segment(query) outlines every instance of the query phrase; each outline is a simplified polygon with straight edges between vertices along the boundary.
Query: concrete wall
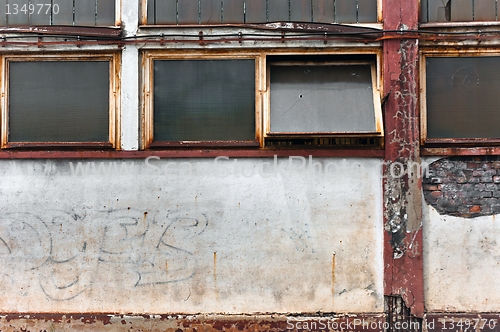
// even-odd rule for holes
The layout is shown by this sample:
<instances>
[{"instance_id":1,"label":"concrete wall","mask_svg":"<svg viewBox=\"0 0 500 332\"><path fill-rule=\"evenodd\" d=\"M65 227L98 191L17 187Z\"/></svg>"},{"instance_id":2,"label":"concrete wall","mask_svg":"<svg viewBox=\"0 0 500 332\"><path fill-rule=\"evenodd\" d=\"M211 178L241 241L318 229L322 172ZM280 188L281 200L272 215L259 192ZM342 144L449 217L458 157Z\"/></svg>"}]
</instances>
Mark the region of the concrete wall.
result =
<instances>
[{"instance_id":1,"label":"concrete wall","mask_svg":"<svg viewBox=\"0 0 500 332\"><path fill-rule=\"evenodd\" d=\"M492 171L497 162L495 157L455 157L447 160L434 158L428 160L431 171L428 179L437 183L424 185L426 200L423 205L425 302L427 310L431 312L491 312L498 311L500 300L500 286L498 282L500 275L500 245L498 241L500 234L500 221L491 206L496 207L490 201L497 198L483 198L487 194L486 185L496 186L491 176L487 180L483 173L477 171L478 166ZM481 215L488 209L488 216ZM490 189L489 197L492 197ZM463 212L460 208L466 208Z\"/></svg>"},{"instance_id":2,"label":"concrete wall","mask_svg":"<svg viewBox=\"0 0 500 332\"><path fill-rule=\"evenodd\" d=\"M232 159L151 159L143 160L0 160L0 266L0 312L27 312L214 313L293 312L383 312L383 307L381 180L380 159L312 158L317 163L311 171L300 158Z\"/></svg>"}]
</instances>

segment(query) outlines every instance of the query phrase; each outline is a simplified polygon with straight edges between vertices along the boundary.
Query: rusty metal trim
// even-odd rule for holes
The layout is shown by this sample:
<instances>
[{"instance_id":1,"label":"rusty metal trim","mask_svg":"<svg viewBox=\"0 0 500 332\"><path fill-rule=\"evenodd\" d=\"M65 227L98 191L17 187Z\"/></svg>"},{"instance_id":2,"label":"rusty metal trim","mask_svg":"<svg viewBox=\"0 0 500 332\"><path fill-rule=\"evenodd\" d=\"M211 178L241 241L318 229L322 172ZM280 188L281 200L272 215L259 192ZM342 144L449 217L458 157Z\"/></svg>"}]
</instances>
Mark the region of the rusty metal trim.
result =
<instances>
[{"instance_id":1,"label":"rusty metal trim","mask_svg":"<svg viewBox=\"0 0 500 332\"><path fill-rule=\"evenodd\" d=\"M202 25L141 25L140 28L143 29L176 28L225 28L246 28L260 30L265 30L295 32L309 32L313 33L324 32L332 34L346 35L351 34L375 39L381 37L383 33L382 29L358 25L335 24L321 23L291 22L269 22L271 23L251 24L224 24Z\"/></svg>"},{"instance_id":2,"label":"rusty metal trim","mask_svg":"<svg viewBox=\"0 0 500 332\"><path fill-rule=\"evenodd\" d=\"M469 156L492 155L500 155L500 146L495 147L440 147L440 148L422 147L420 153L424 156Z\"/></svg>"},{"instance_id":3,"label":"rusty metal trim","mask_svg":"<svg viewBox=\"0 0 500 332\"><path fill-rule=\"evenodd\" d=\"M278 157L301 156L306 157L310 156L315 157L347 157L374 158L384 158L386 152L382 149L334 149L330 148L292 149L273 149L269 148L263 149L245 149L241 148L223 149L207 148L169 149L138 151L94 150L77 150L73 149L67 150L21 150L17 149L7 150L5 149L0 151L0 160L3 159L144 159L151 156L157 156L163 158L213 158L221 156L225 156L233 158L267 158L276 156Z\"/></svg>"},{"instance_id":4,"label":"rusty metal trim","mask_svg":"<svg viewBox=\"0 0 500 332\"><path fill-rule=\"evenodd\" d=\"M174 147L259 147L260 145L258 141L199 141L201 142L191 141L172 142L164 141L154 141L149 144L149 148Z\"/></svg>"},{"instance_id":5,"label":"rusty metal trim","mask_svg":"<svg viewBox=\"0 0 500 332\"><path fill-rule=\"evenodd\" d=\"M72 26L20 26L18 27L0 27L0 33L4 34L17 33L33 33L37 34L60 35L69 35L91 37L99 37L116 38L120 38L123 30L119 27L94 27Z\"/></svg>"}]
</instances>

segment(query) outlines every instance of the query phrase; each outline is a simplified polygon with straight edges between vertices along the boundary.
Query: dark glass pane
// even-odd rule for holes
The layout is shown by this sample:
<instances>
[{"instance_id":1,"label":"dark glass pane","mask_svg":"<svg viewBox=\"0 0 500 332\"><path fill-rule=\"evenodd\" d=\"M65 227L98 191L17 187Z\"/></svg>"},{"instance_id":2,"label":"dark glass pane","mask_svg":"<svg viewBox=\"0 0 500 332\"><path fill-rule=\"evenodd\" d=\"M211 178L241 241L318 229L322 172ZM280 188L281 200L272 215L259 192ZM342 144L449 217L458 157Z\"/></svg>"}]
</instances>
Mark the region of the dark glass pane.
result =
<instances>
[{"instance_id":1,"label":"dark glass pane","mask_svg":"<svg viewBox=\"0 0 500 332\"><path fill-rule=\"evenodd\" d=\"M289 0L268 0L268 9L267 7L268 15L268 19L270 22L279 21L288 21L289 19Z\"/></svg>"},{"instance_id":2,"label":"dark glass pane","mask_svg":"<svg viewBox=\"0 0 500 332\"><path fill-rule=\"evenodd\" d=\"M266 23L267 17L266 0L245 0L245 19L246 23Z\"/></svg>"},{"instance_id":3,"label":"dark glass pane","mask_svg":"<svg viewBox=\"0 0 500 332\"><path fill-rule=\"evenodd\" d=\"M357 5L356 0L335 0L335 21L339 23L355 23L357 19Z\"/></svg>"},{"instance_id":4,"label":"dark glass pane","mask_svg":"<svg viewBox=\"0 0 500 332\"><path fill-rule=\"evenodd\" d=\"M86 26L95 26L96 18L96 5L95 0L76 0L75 3L74 13L75 17L75 25Z\"/></svg>"},{"instance_id":5,"label":"dark glass pane","mask_svg":"<svg viewBox=\"0 0 500 332\"><path fill-rule=\"evenodd\" d=\"M425 23L428 22L428 0L421 0L420 5L420 21L421 23Z\"/></svg>"},{"instance_id":6,"label":"dark glass pane","mask_svg":"<svg viewBox=\"0 0 500 332\"><path fill-rule=\"evenodd\" d=\"M115 24L115 0L98 0L97 5L97 13L96 24L99 26L114 26Z\"/></svg>"},{"instance_id":7,"label":"dark glass pane","mask_svg":"<svg viewBox=\"0 0 500 332\"><path fill-rule=\"evenodd\" d=\"M178 24L199 24L199 17L198 0L178 0Z\"/></svg>"},{"instance_id":8,"label":"dark glass pane","mask_svg":"<svg viewBox=\"0 0 500 332\"><path fill-rule=\"evenodd\" d=\"M358 0L358 22L363 23L375 23L378 21L377 16L377 0Z\"/></svg>"},{"instance_id":9,"label":"dark glass pane","mask_svg":"<svg viewBox=\"0 0 500 332\"><path fill-rule=\"evenodd\" d=\"M53 25L73 25L73 5L72 1L64 0L52 0L53 4L52 11L52 21Z\"/></svg>"},{"instance_id":10,"label":"dark glass pane","mask_svg":"<svg viewBox=\"0 0 500 332\"><path fill-rule=\"evenodd\" d=\"M9 62L9 142L85 142L96 141L105 142L109 141L109 62L105 61L36 61L32 62Z\"/></svg>"},{"instance_id":11,"label":"dark glass pane","mask_svg":"<svg viewBox=\"0 0 500 332\"><path fill-rule=\"evenodd\" d=\"M146 12L147 18L147 24L150 25L155 24L156 22L156 13L155 9L156 5L156 0L147 0L147 5L146 9L147 13ZM172 3L173 1L175 8L176 6L176 0L171 0ZM174 23L176 21L175 19Z\"/></svg>"},{"instance_id":12,"label":"dark glass pane","mask_svg":"<svg viewBox=\"0 0 500 332\"><path fill-rule=\"evenodd\" d=\"M477 21L495 21L496 19L496 1L494 0L478 0L474 1L474 20Z\"/></svg>"},{"instance_id":13,"label":"dark glass pane","mask_svg":"<svg viewBox=\"0 0 500 332\"><path fill-rule=\"evenodd\" d=\"M200 2L200 24L220 24L221 22L222 15L221 0L204 0Z\"/></svg>"},{"instance_id":14,"label":"dark glass pane","mask_svg":"<svg viewBox=\"0 0 500 332\"><path fill-rule=\"evenodd\" d=\"M30 25L50 25L51 10L50 5L51 4L50 0L30 0L30 6L32 6L32 10L30 10Z\"/></svg>"},{"instance_id":15,"label":"dark glass pane","mask_svg":"<svg viewBox=\"0 0 500 332\"><path fill-rule=\"evenodd\" d=\"M223 23L244 23L244 0L223 0Z\"/></svg>"},{"instance_id":16,"label":"dark glass pane","mask_svg":"<svg viewBox=\"0 0 500 332\"><path fill-rule=\"evenodd\" d=\"M305 66L271 66L270 81L271 132L351 132L376 131L371 70L370 65L353 65Z\"/></svg>"},{"instance_id":17,"label":"dark glass pane","mask_svg":"<svg viewBox=\"0 0 500 332\"><path fill-rule=\"evenodd\" d=\"M7 1L5 0L0 0L0 26L6 26L7 24L7 18L6 14L7 6L6 7Z\"/></svg>"},{"instance_id":18,"label":"dark glass pane","mask_svg":"<svg viewBox=\"0 0 500 332\"><path fill-rule=\"evenodd\" d=\"M335 22L334 21L334 0L313 0L313 18L314 22L331 23Z\"/></svg>"},{"instance_id":19,"label":"dark glass pane","mask_svg":"<svg viewBox=\"0 0 500 332\"><path fill-rule=\"evenodd\" d=\"M451 21L472 21L473 19L473 5L472 0L450 0L451 4ZM486 1L484 0L479 0L482 1Z\"/></svg>"},{"instance_id":20,"label":"dark glass pane","mask_svg":"<svg viewBox=\"0 0 500 332\"><path fill-rule=\"evenodd\" d=\"M290 0L290 21L307 22L311 22L311 0Z\"/></svg>"},{"instance_id":21,"label":"dark glass pane","mask_svg":"<svg viewBox=\"0 0 500 332\"><path fill-rule=\"evenodd\" d=\"M450 21L451 17L450 11L451 9L451 0L428 0L427 6L428 14L428 22L443 22Z\"/></svg>"},{"instance_id":22,"label":"dark glass pane","mask_svg":"<svg viewBox=\"0 0 500 332\"><path fill-rule=\"evenodd\" d=\"M428 57L426 73L427 115L427 138L500 138L500 113L499 109L500 101L500 57L468 57L452 58L448 57L436 58Z\"/></svg>"},{"instance_id":23,"label":"dark glass pane","mask_svg":"<svg viewBox=\"0 0 500 332\"><path fill-rule=\"evenodd\" d=\"M29 26L29 21L28 0L8 0L9 7L8 7L10 14L7 14L8 26Z\"/></svg>"},{"instance_id":24,"label":"dark glass pane","mask_svg":"<svg viewBox=\"0 0 500 332\"><path fill-rule=\"evenodd\" d=\"M203 141L226 140L255 140L255 60L156 60L154 64L154 140L159 141Z\"/></svg>"},{"instance_id":25,"label":"dark glass pane","mask_svg":"<svg viewBox=\"0 0 500 332\"><path fill-rule=\"evenodd\" d=\"M153 15L152 13L150 18L148 13L148 24L151 18L153 20L155 19L154 23L159 24L176 24L177 16L177 0L158 0L154 1L150 0L148 2L148 9L149 7L149 3L156 3L155 8L156 17L151 16ZM197 6L196 9L197 12Z\"/></svg>"}]
</instances>

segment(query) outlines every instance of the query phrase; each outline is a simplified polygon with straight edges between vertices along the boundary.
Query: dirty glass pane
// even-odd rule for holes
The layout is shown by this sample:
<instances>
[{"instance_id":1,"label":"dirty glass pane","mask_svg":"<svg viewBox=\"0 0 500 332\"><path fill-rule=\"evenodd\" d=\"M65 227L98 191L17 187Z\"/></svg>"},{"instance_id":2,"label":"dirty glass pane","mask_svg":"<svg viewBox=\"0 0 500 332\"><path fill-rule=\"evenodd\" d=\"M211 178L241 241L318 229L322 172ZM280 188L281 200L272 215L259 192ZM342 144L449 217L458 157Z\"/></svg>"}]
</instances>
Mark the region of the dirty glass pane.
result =
<instances>
[{"instance_id":1,"label":"dirty glass pane","mask_svg":"<svg viewBox=\"0 0 500 332\"><path fill-rule=\"evenodd\" d=\"M220 24L222 15L221 0L201 0L200 3L200 24Z\"/></svg>"},{"instance_id":2,"label":"dirty glass pane","mask_svg":"<svg viewBox=\"0 0 500 332\"><path fill-rule=\"evenodd\" d=\"M8 26L29 26L29 21L28 0L9 0L7 10L8 8L7 16Z\"/></svg>"},{"instance_id":3,"label":"dirty glass pane","mask_svg":"<svg viewBox=\"0 0 500 332\"><path fill-rule=\"evenodd\" d=\"M75 25L86 26L95 26L96 12L96 5L95 0L76 0L75 3L74 16L75 14Z\"/></svg>"},{"instance_id":4,"label":"dirty glass pane","mask_svg":"<svg viewBox=\"0 0 500 332\"><path fill-rule=\"evenodd\" d=\"M290 21L303 22L311 22L311 0L290 0Z\"/></svg>"},{"instance_id":5,"label":"dirty glass pane","mask_svg":"<svg viewBox=\"0 0 500 332\"><path fill-rule=\"evenodd\" d=\"M147 24L150 25L155 24L156 22L156 13L155 9L156 5L156 0L147 0L146 6L147 14L146 12L147 18ZM176 7L176 0L170 0L174 2L174 3Z\"/></svg>"},{"instance_id":6,"label":"dirty glass pane","mask_svg":"<svg viewBox=\"0 0 500 332\"><path fill-rule=\"evenodd\" d=\"M255 140L255 60L155 60L154 65L154 141L204 141Z\"/></svg>"},{"instance_id":7,"label":"dirty glass pane","mask_svg":"<svg viewBox=\"0 0 500 332\"><path fill-rule=\"evenodd\" d=\"M55 25L73 25L73 5L72 1L64 0L52 0L53 4L52 24ZM54 13L57 12L57 14Z\"/></svg>"},{"instance_id":8,"label":"dirty glass pane","mask_svg":"<svg viewBox=\"0 0 500 332\"><path fill-rule=\"evenodd\" d=\"M96 141L105 142L109 141L109 62L105 61L26 61L26 62L9 62L9 142L87 142Z\"/></svg>"},{"instance_id":9,"label":"dirty glass pane","mask_svg":"<svg viewBox=\"0 0 500 332\"><path fill-rule=\"evenodd\" d=\"M50 25L51 12L49 4L51 4L50 0L30 0L30 4L29 7L31 7L29 12L30 14L30 25Z\"/></svg>"},{"instance_id":10,"label":"dirty glass pane","mask_svg":"<svg viewBox=\"0 0 500 332\"><path fill-rule=\"evenodd\" d=\"M451 5L451 0L428 0L428 6L427 4L428 14L428 22L443 22L450 21L451 17L450 15Z\"/></svg>"},{"instance_id":11,"label":"dirty glass pane","mask_svg":"<svg viewBox=\"0 0 500 332\"><path fill-rule=\"evenodd\" d=\"M96 24L99 26L114 26L115 24L115 0L98 0L97 3L97 13Z\"/></svg>"},{"instance_id":12,"label":"dirty glass pane","mask_svg":"<svg viewBox=\"0 0 500 332\"><path fill-rule=\"evenodd\" d=\"M500 100L500 57L462 57L458 58L444 57L428 57L426 61L427 127L427 138L500 138L500 114L499 110Z\"/></svg>"},{"instance_id":13,"label":"dirty glass pane","mask_svg":"<svg viewBox=\"0 0 500 332\"><path fill-rule=\"evenodd\" d=\"M156 14L155 21L156 24L176 24L177 16L177 10L176 8L177 4L177 0L156 0L155 11ZM148 14L148 24L150 19Z\"/></svg>"},{"instance_id":14,"label":"dirty glass pane","mask_svg":"<svg viewBox=\"0 0 500 332\"><path fill-rule=\"evenodd\" d=\"M223 0L223 23L244 23L244 0Z\"/></svg>"},{"instance_id":15,"label":"dirty glass pane","mask_svg":"<svg viewBox=\"0 0 500 332\"><path fill-rule=\"evenodd\" d=\"M7 10L6 4L6 0L0 0L0 26L5 26L7 25L6 8Z\"/></svg>"},{"instance_id":16,"label":"dirty glass pane","mask_svg":"<svg viewBox=\"0 0 500 332\"><path fill-rule=\"evenodd\" d=\"M371 69L370 65L323 65L311 66L307 65L287 66L271 65L270 82L270 94L271 132L303 132L307 133L324 132L364 132L376 130Z\"/></svg>"},{"instance_id":17,"label":"dirty glass pane","mask_svg":"<svg viewBox=\"0 0 500 332\"><path fill-rule=\"evenodd\" d=\"M287 0L268 0L268 19L270 22L279 21L288 21L289 19L289 1Z\"/></svg>"},{"instance_id":18,"label":"dirty glass pane","mask_svg":"<svg viewBox=\"0 0 500 332\"><path fill-rule=\"evenodd\" d=\"M421 23L425 23L428 22L428 0L421 0L420 5L420 21Z\"/></svg>"},{"instance_id":19,"label":"dirty glass pane","mask_svg":"<svg viewBox=\"0 0 500 332\"><path fill-rule=\"evenodd\" d=\"M313 10L313 22L330 23L334 23L334 0L312 0Z\"/></svg>"},{"instance_id":20,"label":"dirty glass pane","mask_svg":"<svg viewBox=\"0 0 500 332\"><path fill-rule=\"evenodd\" d=\"M178 0L178 24L198 24L199 20L198 0Z\"/></svg>"},{"instance_id":21,"label":"dirty glass pane","mask_svg":"<svg viewBox=\"0 0 500 332\"><path fill-rule=\"evenodd\" d=\"M246 23L265 23L267 19L266 8L266 0L245 0L245 19Z\"/></svg>"},{"instance_id":22,"label":"dirty glass pane","mask_svg":"<svg viewBox=\"0 0 500 332\"><path fill-rule=\"evenodd\" d=\"M451 21L472 21L473 19L473 3L472 5L473 0L451 0ZM486 1L484 0L479 0L482 1Z\"/></svg>"},{"instance_id":23,"label":"dirty glass pane","mask_svg":"<svg viewBox=\"0 0 500 332\"><path fill-rule=\"evenodd\" d=\"M357 0L335 0L335 21L339 23L353 23L357 21Z\"/></svg>"},{"instance_id":24,"label":"dirty glass pane","mask_svg":"<svg viewBox=\"0 0 500 332\"><path fill-rule=\"evenodd\" d=\"M496 19L496 5L495 0L478 0L474 1L474 20L477 21L495 21Z\"/></svg>"},{"instance_id":25,"label":"dirty glass pane","mask_svg":"<svg viewBox=\"0 0 500 332\"><path fill-rule=\"evenodd\" d=\"M363 23L375 23L378 21L377 16L377 0L358 0L358 22Z\"/></svg>"}]
</instances>

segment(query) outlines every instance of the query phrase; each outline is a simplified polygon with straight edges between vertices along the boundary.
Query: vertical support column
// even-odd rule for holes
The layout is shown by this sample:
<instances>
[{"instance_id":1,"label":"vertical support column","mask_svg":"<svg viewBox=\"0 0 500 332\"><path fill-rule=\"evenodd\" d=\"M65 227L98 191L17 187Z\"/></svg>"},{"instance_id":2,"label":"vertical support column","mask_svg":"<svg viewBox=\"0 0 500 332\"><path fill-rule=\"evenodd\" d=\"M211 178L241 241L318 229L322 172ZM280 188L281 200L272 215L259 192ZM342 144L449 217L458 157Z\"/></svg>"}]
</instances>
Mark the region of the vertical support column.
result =
<instances>
[{"instance_id":1,"label":"vertical support column","mask_svg":"<svg viewBox=\"0 0 500 332\"><path fill-rule=\"evenodd\" d=\"M124 47L122 52L121 81L121 148L124 150L139 150L139 120L140 116L139 103L140 98L139 93L139 50L136 45L129 44ZM139 1L130 1L122 0L122 11L121 15L124 28L124 36L133 36L137 34L138 22Z\"/></svg>"},{"instance_id":2,"label":"vertical support column","mask_svg":"<svg viewBox=\"0 0 500 332\"><path fill-rule=\"evenodd\" d=\"M418 68L418 42L414 39L406 39L403 33L400 39L385 39L383 46L384 94L389 94L385 108L385 134L386 154L384 172L384 260L385 296L401 296L405 304L415 316L422 317L424 311L422 245L422 207L421 178L416 169L416 165L420 165L419 145ZM419 0L398 1L394 0L383 0L384 30L405 30L418 29Z\"/></svg>"}]
</instances>

